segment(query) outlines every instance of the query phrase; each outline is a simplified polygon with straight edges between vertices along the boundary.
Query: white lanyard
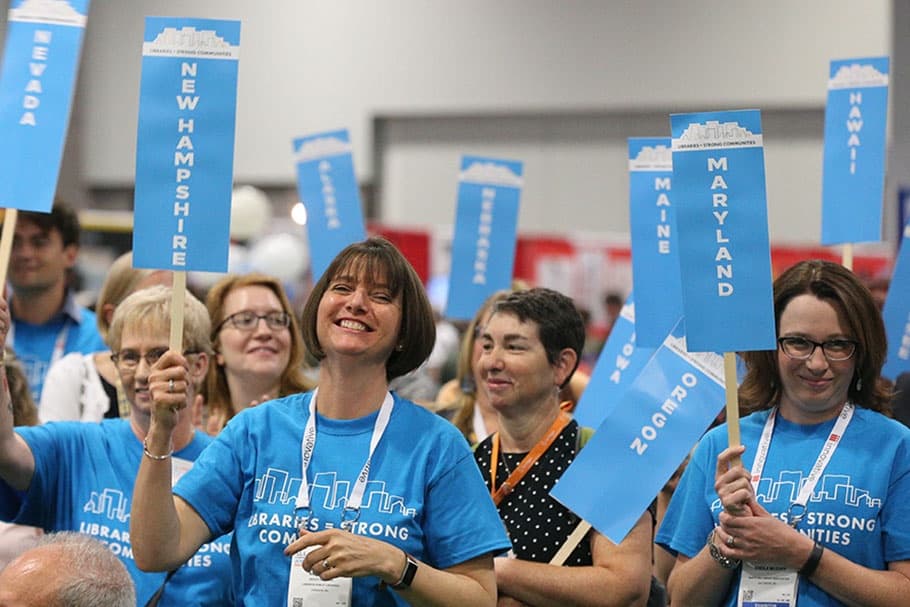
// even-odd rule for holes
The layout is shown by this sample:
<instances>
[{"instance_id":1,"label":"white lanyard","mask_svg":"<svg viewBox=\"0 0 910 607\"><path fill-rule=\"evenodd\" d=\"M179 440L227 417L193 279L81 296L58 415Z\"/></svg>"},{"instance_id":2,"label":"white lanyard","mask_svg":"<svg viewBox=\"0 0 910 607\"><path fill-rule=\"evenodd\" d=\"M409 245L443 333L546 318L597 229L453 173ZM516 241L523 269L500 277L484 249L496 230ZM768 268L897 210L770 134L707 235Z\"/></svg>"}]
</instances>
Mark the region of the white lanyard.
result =
<instances>
[{"instance_id":1,"label":"white lanyard","mask_svg":"<svg viewBox=\"0 0 910 607\"><path fill-rule=\"evenodd\" d=\"M482 414L480 407L475 400L472 422L472 426L476 442L482 442L489 434L486 429Z\"/></svg>"},{"instance_id":2,"label":"white lanyard","mask_svg":"<svg viewBox=\"0 0 910 607\"><path fill-rule=\"evenodd\" d=\"M49 366L61 359L64 353L70 322L69 318L65 318L63 326L55 341L51 357L49 362ZM11 322L9 327L6 341L15 352L15 322Z\"/></svg>"},{"instance_id":3,"label":"white lanyard","mask_svg":"<svg viewBox=\"0 0 910 607\"><path fill-rule=\"evenodd\" d=\"M799 491L796 500L788 507L788 523L795 528L805 515L808 502L826 467L832 458L841 438L852 418L854 411L854 404L846 403L843 407L822 449L805 482ZM757 450L752 469L751 481L753 489L757 491L770 445L775 423L777 408L773 408L766 421Z\"/></svg>"},{"instance_id":4,"label":"white lanyard","mask_svg":"<svg viewBox=\"0 0 910 607\"><path fill-rule=\"evenodd\" d=\"M386 429L392 412L394 401L391 393L387 393L379 412L371 437L368 457L361 470L347 499L342 516L342 529L348 527L358 518L369 475L371 460L376 448ZM309 514L310 500L307 473L316 442L316 403L318 388L313 393L309 405L309 416L301 445L302 459L302 470L300 487L296 499L295 511L298 517L298 527L305 527ZM348 512L352 512L353 516L349 521L346 517ZM304 511L303 515L298 513Z\"/></svg>"}]
</instances>

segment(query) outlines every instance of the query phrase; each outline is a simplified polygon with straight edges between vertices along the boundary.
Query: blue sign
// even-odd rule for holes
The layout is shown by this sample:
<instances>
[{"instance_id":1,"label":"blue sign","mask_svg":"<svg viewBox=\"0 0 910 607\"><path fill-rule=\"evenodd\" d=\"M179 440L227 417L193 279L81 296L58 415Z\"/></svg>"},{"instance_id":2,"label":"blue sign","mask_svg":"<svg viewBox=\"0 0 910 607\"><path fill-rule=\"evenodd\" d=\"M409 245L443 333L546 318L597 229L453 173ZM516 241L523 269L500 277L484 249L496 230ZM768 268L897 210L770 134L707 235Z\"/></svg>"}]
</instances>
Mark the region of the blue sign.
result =
<instances>
[{"instance_id":1,"label":"blue sign","mask_svg":"<svg viewBox=\"0 0 910 607\"><path fill-rule=\"evenodd\" d=\"M679 257L676 229L675 209L671 202L672 159L670 138L630 138L628 144L629 156L630 210L633 290L636 295L636 311L635 336L639 345L651 348L659 347L682 315L682 288L680 282Z\"/></svg>"},{"instance_id":2,"label":"blue sign","mask_svg":"<svg viewBox=\"0 0 910 607\"><path fill-rule=\"evenodd\" d=\"M671 115L674 185L686 337L692 351L739 351L776 349L772 293L772 279L760 113L756 110Z\"/></svg>"},{"instance_id":3,"label":"blue sign","mask_svg":"<svg viewBox=\"0 0 910 607\"><path fill-rule=\"evenodd\" d=\"M633 292L627 299L594 366L589 382L582 394L573 414L580 425L597 428L621 400L626 391L656 351L654 347L642 347L637 343L638 339L637 327L639 318L636 316L637 302L633 302Z\"/></svg>"},{"instance_id":4,"label":"blue sign","mask_svg":"<svg viewBox=\"0 0 910 607\"><path fill-rule=\"evenodd\" d=\"M884 186L886 131L889 67L888 57L831 61L825 118L823 180L822 229L821 243L827 245L881 240L882 209Z\"/></svg>"},{"instance_id":5,"label":"blue sign","mask_svg":"<svg viewBox=\"0 0 910 607\"><path fill-rule=\"evenodd\" d=\"M31 0L12 0L8 14L8 26L0 82L0 207L50 213L56 189L89 4L89 0L42 2Z\"/></svg>"},{"instance_id":6,"label":"blue sign","mask_svg":"<svg viewBox=\"0 0 910 607\"><path fill-rule=\"evenodd\" d=\"M496 291L511 288L517 237L517 225L523 166L521 162L471 156L463 156L461 166L455 227L451 255L450 283L445 315L452 319L470 320L483 302Z\"/></svg>"},{"instance_id":7,"label":"blue sign","mask_svg":"<svg viewBox=\"0 0 910 607\"><path fill-rule=\"evenodd\" d=\"M227 271L233 172L233 157L240 28L240 21L148 17L145 21L136 162L136 180L134 210L133 263L134 267L219 272Z\"/></svg>"},{"instance_id":8,"label":"blue sign","mask_svg":"<svg viewBox=\"0 0 910 607\"><path fill-rule=\"evenodd\" d=\"M895 381L897 376L910 370L910 243L910 224L904 227L904 233L894 267L882 314L886 329L888 348L888 355L881 375Z\"/></svg>"},{"instance_id":9,"label":"blue sign","mask_svg":"<svg viewBox=\"0 0 910 607\"><path fill-rule=\"evenodd\" d=\"M685 339L678 325L628 389L619 404L603 422L587 445L578 455L551 491L553 496L615 543L620 543L724 406L723 360L720 354L709 352L691 354L686 351Z\"/></svg>"},{"instance_id":10,"label":"blue sign","mask_svg":"<svg viewBox=\"0 0 910 607\"><path fill-rule=\"evenodd\" d=\"M307 225L313 280L317 281L338 253L348 245L366 239L366 232L358 185L354 170L350 138L347 130L343 129L294 139L293 143L297 172L299 196L307 211Z\"/></svg>"}]
</instances>

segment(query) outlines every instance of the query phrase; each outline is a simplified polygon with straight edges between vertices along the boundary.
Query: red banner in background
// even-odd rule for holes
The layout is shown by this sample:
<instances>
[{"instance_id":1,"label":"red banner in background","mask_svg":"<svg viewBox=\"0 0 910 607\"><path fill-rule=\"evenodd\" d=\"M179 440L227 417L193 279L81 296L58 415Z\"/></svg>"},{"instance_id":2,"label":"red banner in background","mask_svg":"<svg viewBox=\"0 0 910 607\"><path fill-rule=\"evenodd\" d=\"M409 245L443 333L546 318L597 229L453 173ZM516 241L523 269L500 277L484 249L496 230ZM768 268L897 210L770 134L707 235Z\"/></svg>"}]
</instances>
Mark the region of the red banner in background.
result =
<instances>
[{"instance_id":1,"label":"red banner in background","mask_svg":"<svg viewBox=\"0 0 910 607\"><path fill-rule=\"evenodd\" d=\"M367 228L368 233L386 238L397 247L414 268L421 280L426 285L430 279L430 233L424 230L397 228L373 222L369 222Z\"/></svg>"},{"instance_id":2,"label":"red banner in background","mask_svg":"<svg viewBox=\"0 0 910 607\"><path fill-rule=\"evenodd\" d=\"M513 276L533 286L545 286L559 290L574 298L579 306L586 308L591 314L592 329L596 332L606 326L606 314L603 308L603 298L608 293L614 292L625 298L631 289L631 252L628 243L611 242L606 239L599 240L590 236L573 238L554 235L518 235ZM368 225L369 233L384 236L396 245L411 263L425 284L432 278L433 268L438 272L449 267L449 260L432 260L432 251L449 251L448 247L434 246L434 232L422 229L393 227L374 222ZM869 284L886 283L890 276L893 259L891 249L883 245L880 249L856 250L854 257L854 272ZM838 250L819 246L771 245L772 269L775 276L798 261L816 258L839 262L842 256Z\"/></svg>"}]
</instances>

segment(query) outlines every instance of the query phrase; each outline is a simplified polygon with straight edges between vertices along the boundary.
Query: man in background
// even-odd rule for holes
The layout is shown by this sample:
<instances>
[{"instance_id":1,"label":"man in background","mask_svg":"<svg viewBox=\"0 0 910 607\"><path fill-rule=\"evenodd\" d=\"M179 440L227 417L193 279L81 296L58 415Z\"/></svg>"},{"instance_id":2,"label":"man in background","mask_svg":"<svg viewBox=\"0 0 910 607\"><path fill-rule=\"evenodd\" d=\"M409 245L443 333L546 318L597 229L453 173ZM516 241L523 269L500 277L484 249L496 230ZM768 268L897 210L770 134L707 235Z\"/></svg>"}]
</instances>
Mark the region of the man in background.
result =
<instances>
[{"instance_id":1,"label":"man in background","mask_svg":"<svg viewBox=\"0 0 910 607\"><path fill-rule=\"evenodd\" d=\"M68 607L135 607L136 599L132 581L125 567L109 549L96 539L74 532L61 532L43 536L37 546L25 552L7 566L0 574L0 605L22 607L41 607L55 605L64 605Z\"/></svg>"},{"instance_id":2,"label":"man in background","mask_svg":"<svg viewBox=\"0 0 910 607\"><path fill-rule=\"evenodd\" d=\"M50 214L34 212L19 212L16 224L8 275L12 291L10 299L13 326L10 331L7 344L13 348L24 367L34 400L39 403L45 375L51 364L69 352L89 353L107 349L97 329L94 313L77 305L70 290L69 276L76 263L79 246L80 227L76 213L61 201L56 200Z\"/></svg>"}]
</instances>

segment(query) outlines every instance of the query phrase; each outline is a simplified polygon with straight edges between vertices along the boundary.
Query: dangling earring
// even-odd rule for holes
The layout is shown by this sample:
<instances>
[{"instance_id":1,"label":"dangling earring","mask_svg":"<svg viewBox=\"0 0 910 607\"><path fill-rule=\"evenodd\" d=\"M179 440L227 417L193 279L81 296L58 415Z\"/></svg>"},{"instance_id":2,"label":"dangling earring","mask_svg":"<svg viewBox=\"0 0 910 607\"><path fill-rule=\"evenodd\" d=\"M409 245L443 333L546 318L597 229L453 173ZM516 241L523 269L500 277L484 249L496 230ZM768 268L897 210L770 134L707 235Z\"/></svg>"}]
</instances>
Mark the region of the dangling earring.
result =
<instances>
[{"instance_id":1,"label":"dangling earring","mask_svg":"<svg viewBox=\"0 0 910 607\"><path fill-rule=\"evenodd\" d=\"M404 345L400 343L395 347L395 350L399 352L403 351L404 347Z\"/></svg>"},{"instance_id":2,"label":"dangling earring","mask_svg":"<svg viewBox=\"0 0 910 607\"><path fill-rule=\"evenodd\" d=\"M862 390L862 381L861 376L857 376L857 380L855 386L855 388L857 392L861 392Z\"/></svg>"}]
</instances>

